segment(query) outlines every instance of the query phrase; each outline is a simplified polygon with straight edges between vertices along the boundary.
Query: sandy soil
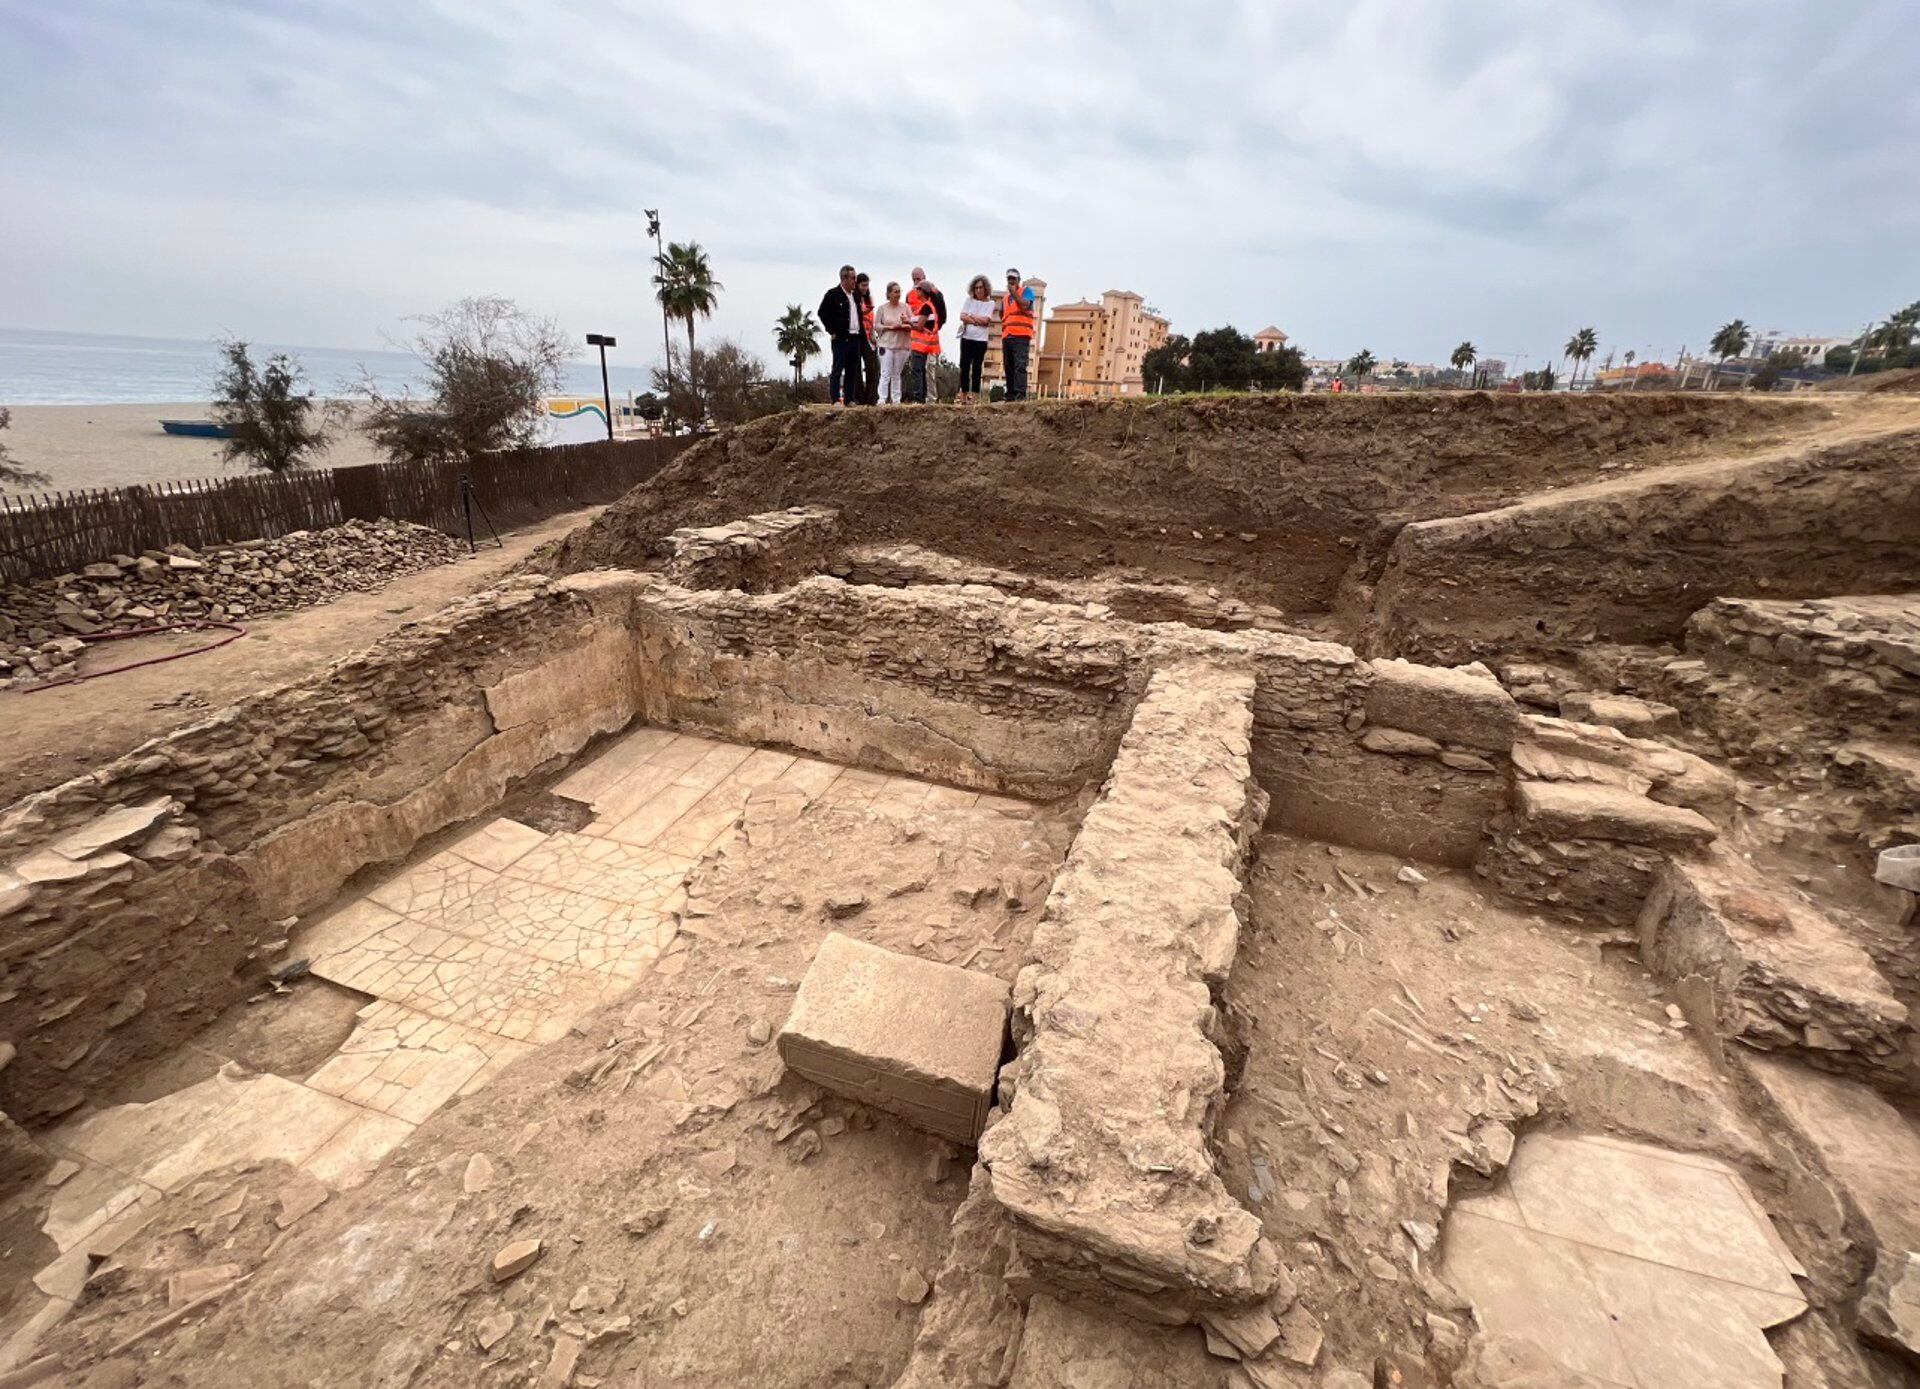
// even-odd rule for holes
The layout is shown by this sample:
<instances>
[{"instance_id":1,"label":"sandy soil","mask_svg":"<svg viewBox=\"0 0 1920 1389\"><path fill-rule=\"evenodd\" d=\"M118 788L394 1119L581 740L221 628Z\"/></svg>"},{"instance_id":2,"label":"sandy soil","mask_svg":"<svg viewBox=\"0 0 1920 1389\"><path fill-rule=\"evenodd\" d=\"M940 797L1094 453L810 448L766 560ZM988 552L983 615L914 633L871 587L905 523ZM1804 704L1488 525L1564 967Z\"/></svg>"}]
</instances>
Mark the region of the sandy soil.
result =
<instances>
[{"instance_id":1,"label":"sandy soil","mask_svg":"<svg viewBox=\"0 0 1920 1389\"><path fill-rule=\"evenodd\" d=\"M0 764L0 805L76 776L142 743L252 693L304 677L409 621L424 617L452 599L488 586L537 548L593 518L600 507L567 513L506 535L504 549L483 548L477 556L399 579L383 588L356 594L331 604L250 620L248 635L215 651L53 690L0 693L0 726L6 729L7 756ZM113 643L115 664L178 650L181 638L163 637Z\"/></svg>"},{"instance_id":2,"label":"sandy soil","mask_svg":"<svg viewBox=\"0 0 1920 1389\"><path fill-rule=\"evenodd\" d=\"M119 486L187 478L231 475L237 470L223 461L221 441L166 435L157 422L163 418L206 418L210 407L204 402L158 404L30 405L12 407L12 424L4 438L15 464L49 475L51 489ZM383 455L361 434L346 431L314 461L318 467L345 467L382 461Z\"/></svg>"}]
</instances>

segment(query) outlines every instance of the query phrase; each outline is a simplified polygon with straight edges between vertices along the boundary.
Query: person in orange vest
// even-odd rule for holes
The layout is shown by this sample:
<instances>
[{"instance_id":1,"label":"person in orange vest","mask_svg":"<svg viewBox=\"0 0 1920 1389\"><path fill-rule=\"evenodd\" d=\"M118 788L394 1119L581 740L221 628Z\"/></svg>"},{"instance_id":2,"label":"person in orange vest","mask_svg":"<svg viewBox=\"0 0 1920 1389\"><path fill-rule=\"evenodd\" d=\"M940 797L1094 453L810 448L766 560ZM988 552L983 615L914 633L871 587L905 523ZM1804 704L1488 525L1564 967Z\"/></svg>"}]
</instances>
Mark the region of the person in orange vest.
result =
<instances>
[{"instance_id":1,"label":"person in orange vest","mask_svg":"<svg viewBox=\"0 0 1920 1389\"><path fill-rule=\"evenodd\" d=\"M944 296L919 266L912 270L913 290L906 296L913 324L910 340L912 399L917 403L937 402L937 383L931 379L931 368L940 351L939 335L947 320Z\"/></svg>"},{"instance_id":2,"label":"person in orange vest","mask_svg":"<svg viewBox=\"0 0 1920 1389\"><path fill-rule=\"evenodd\" d=\"M1030 353L1035 331L1035 292L1023 286L1019 270L1011 268L1006 272L1007 288L1002 310L1002 347L1005 376L1005 397L1006 401L1025 400L1028 395L1028 373Z\"/></svg>"}]
</instances>

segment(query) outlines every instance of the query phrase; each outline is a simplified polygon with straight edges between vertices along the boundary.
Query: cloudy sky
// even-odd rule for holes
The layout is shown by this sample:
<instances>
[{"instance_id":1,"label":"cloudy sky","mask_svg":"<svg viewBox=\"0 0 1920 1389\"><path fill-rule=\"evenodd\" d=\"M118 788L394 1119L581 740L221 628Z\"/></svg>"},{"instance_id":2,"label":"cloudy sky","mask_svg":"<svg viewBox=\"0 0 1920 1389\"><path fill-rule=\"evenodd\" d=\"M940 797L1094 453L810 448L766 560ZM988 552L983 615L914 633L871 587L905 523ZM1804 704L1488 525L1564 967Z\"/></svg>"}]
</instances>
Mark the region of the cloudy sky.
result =
<instances>
[{"instance_id":1,"label":"cloudy sky","mask_svg":"<svg viewBox=\"0 0 1920 1389\"><path fill-rule=\"evenodd\" d=\"M22 0L0 9L0 325L370 348L403 330L403 317L470 293L503 293L577 331L615 332L630 363L659 348L642 208L662 208L669 237L698 239L726 288L708 335L730 335L771 358L770 323L789 301L814 306L842 259L889 279L922 262L947 286L1012 264L1049 281L1056 302L1123 286L1141 292L1182 330L1278 323L1311 355L1440 358L1464 336L1490 355L1550 356L1574 328L1596 325L1605 349L1697 347L1728 317L1791 332L1843 332L1920 296L1920 5L1911 0L1693 0L1572 5L1506 0L1138 4L1107 0L917 6L732 0L563 4L547 0L340 0L296 6L273 0Z\"/></svg>"}]
</instances>

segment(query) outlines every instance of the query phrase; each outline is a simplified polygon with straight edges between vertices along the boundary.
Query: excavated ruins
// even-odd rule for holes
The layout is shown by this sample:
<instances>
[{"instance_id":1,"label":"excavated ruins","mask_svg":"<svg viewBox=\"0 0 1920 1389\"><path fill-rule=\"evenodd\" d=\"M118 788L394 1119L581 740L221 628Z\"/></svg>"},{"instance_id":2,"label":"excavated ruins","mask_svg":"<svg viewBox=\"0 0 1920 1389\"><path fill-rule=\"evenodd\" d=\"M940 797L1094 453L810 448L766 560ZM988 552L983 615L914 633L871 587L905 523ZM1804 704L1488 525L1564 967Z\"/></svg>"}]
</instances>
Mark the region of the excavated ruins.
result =
<instances>
[{"instance_id":1,"label":"excavated ruins","mask_svg":"<svg viewBox=\"0 0 1920 1389\"><path fill-rule=\"evenodd\" d=\"M1025 1389L1920 1385L1920 919L1920 412L1920 401L1647 395L1272 397L788 413L708 439L517 575L296 683L246 699L0 811L2 1386L1014 1386Z\"/></svg>"}]
</instances>

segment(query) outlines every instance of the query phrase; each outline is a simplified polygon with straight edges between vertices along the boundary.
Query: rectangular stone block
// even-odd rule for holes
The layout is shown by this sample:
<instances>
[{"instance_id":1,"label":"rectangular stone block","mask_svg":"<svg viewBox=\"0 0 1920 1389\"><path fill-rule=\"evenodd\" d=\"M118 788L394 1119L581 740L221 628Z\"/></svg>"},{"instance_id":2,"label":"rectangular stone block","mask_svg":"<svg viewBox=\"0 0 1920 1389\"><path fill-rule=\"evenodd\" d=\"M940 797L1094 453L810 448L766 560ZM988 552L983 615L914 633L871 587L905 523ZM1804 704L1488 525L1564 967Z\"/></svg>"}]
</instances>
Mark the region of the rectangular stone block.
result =
<instances>
[{"instance_id":1,"label":"rectangular stone block","mask_svg":"<svg viewBox=\"0 0 1920 1389\"><path fill-rule=\"evenodd\" d=\"M1368 723L1415 733L1444 742L1502 752L1510 748L1522 725L1519 707L1488 670L1475 666L1449 668L1418 665L1404 660L1391 659L1372 662L1373 681L1368 691L1366 710Z\"/></svg>"},{"instance_id":2,"label":"rectangular stone block","mask_svg":"<svg viewBox=\"0 0 1920 1389\"><path fill-rule=\"evenodd\" d=\"M898 1115L926 1130L970 1144L977 1139L991 1106L1006 1033L1009 991L1006 984L985 974L902 955L833 932L826 937L805 977L776 1043L788 1067L824 1088Z\"/></svg>"}]
</instances>

